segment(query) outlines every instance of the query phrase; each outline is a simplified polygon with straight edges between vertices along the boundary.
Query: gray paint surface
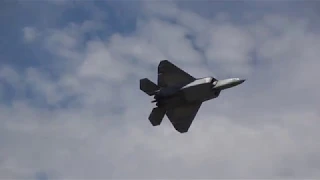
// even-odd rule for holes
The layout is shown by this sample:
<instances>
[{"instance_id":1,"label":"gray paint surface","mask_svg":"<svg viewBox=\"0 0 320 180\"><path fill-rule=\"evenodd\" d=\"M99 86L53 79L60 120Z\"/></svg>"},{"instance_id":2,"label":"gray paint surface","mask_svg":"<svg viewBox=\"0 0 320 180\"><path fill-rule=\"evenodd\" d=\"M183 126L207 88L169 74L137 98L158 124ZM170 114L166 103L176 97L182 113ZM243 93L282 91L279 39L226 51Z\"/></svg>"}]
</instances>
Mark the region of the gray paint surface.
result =
<instances>
[{"instance_id":1,"label":"gray paint surface","mask_svg":"<svg viewBox=\"0 0 320 180\"><path fill-rule=\"evenodd\" d=\"M149 117L150 122L154 126L160 125L165 114L166 115L176 130L181 133L189 132L188 131L202 104L204 102L218 97L221 91L238 85L244 82L245 80L238 78L231 78L222 80L218 80L213 77L195 78L172 63L167 60L161 60L158 66L158 83L157 85L148 79L145 78L140 80L140 89L150 96L154 95L154 100L151 102L155 102L157 107L153 109Z\"/></svg>"}]
</instances>

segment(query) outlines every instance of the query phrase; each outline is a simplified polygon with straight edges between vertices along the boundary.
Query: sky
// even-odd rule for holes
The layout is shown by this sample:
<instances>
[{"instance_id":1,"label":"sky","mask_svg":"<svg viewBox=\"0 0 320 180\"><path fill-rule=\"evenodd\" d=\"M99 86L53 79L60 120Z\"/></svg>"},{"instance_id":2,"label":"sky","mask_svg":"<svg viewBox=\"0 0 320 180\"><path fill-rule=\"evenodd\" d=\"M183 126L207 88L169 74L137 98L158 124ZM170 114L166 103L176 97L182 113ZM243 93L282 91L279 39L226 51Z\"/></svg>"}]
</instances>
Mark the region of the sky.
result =
<instances>
[{"instance_id":1,"label":"sky","mask_svg":"<svg viewBox=\"0 0 320 180\"><path fill-rule=\"evenodd\" d=\"M35 1L5 0L0 3L0 101L0 177L4 179L111 179L208 178L213 179L266 178L276 179L291 178L320 178L320 130L319 62L320 52L319 3L315 1L226 1L131 1L91 1L57 0ZM147 77L156 83L158 62L167 59L195 77L213 76L218 79L238 77L247 79L245 83L221 93L218 98L204 103L198 113L188 133L179 134L166 117L160 126L153 127L147 119L152 109L151 98L139 90L139 79Z\"/></svg>"}]
</instances>

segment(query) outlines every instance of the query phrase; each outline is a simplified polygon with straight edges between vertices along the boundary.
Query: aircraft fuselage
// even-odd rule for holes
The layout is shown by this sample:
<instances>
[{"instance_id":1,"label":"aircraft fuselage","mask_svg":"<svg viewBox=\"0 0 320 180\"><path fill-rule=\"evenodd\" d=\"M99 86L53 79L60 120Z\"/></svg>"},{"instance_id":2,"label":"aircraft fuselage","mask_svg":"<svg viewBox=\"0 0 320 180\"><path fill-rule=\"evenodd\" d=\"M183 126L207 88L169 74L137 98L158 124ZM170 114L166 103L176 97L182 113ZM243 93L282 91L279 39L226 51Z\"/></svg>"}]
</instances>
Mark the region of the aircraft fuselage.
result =
<instances>
[{"instance_id":1,"label":"aircraft fuselage","mask_svg":"<svg viewBox=\"0 0 320 180\"><path fill-rule=\"evenodd\" d=\"M157 102L157 106L164 106L162 107L171 106L168 108L176 107L183 104L193 102L204 102L215 98L219 96L221 90L227 89L242 83L245 81L238 78L233 78L221 80L216 80L211 77L206 77L204 78L197 79L192 82L185 85L180 85L175 87L171 87L163 88L158 91L155 96L155 100L152 102Z\"/></svg>"}]
</instances>

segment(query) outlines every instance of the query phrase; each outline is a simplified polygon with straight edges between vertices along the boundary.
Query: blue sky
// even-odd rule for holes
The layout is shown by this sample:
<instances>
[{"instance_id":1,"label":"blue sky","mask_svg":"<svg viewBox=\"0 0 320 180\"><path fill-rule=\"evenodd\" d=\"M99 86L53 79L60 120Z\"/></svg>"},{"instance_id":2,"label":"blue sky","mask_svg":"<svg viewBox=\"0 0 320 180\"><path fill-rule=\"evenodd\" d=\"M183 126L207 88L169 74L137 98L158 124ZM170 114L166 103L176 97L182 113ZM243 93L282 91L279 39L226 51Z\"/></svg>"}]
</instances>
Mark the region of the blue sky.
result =
<instances>
[{"instance_id":1,"label":"blue sky","mask_svg":"<svg viewBox=\"0 0 320 180\"><path fill-rule=\"evenodd\" d=\"M319 136L319 102L318 90L320 83L316 80L318 76L320 40L318 2L262 2L246 1L228 2L206 1L82 1L47 0L42 2L36 1L2 1L0 21L4 24L0 30L0 172L2 178L45 179L79 178L83 179L106 178L319 178L320 159L318 154L320 145L315 138ZM220 97L204 104L201 108L189 132L185 134L178 134L166 118L159 127L152 127L147 118L152 108L151 99L137 88L139 79L147 77L156 82L156 68L161 59L167 59L196 77L212 75L219 79L231 77L242 77L248 80L240 86L223 92Z\"/></svg>"}]
</instances>

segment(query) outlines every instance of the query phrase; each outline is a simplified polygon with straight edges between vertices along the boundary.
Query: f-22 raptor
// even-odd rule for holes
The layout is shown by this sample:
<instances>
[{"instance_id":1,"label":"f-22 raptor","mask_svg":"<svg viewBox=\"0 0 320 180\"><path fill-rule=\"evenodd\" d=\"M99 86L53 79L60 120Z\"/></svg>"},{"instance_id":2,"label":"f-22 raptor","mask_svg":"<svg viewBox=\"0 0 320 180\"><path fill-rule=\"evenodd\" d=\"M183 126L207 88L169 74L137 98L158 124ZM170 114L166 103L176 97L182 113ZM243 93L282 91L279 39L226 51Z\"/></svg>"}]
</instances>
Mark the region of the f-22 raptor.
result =
<instances>
[{"instance_id":1,"label":"f-22 raptor","mask_svg":"<svg viewBox=\"0 0 320 180\"><path fill-rule=\"evenodd\" d=\"M196 78L187 73L169 61L167 60L161 60L158 66L158 75L157 84L154 83L146 78L140 80L140 90L141 90L150 96L154 96L152 103L156 103L156 107L152 111L148 118L152 125L156 126L160 125L165 115L167 116L176 130L181 133L187 133L197 113L203 102L213 99L218 97L221 91L238 85L244 82L246 79L234 78L219 80L213 77Z\"/></svg>"}]
</instances>

